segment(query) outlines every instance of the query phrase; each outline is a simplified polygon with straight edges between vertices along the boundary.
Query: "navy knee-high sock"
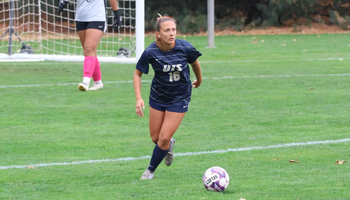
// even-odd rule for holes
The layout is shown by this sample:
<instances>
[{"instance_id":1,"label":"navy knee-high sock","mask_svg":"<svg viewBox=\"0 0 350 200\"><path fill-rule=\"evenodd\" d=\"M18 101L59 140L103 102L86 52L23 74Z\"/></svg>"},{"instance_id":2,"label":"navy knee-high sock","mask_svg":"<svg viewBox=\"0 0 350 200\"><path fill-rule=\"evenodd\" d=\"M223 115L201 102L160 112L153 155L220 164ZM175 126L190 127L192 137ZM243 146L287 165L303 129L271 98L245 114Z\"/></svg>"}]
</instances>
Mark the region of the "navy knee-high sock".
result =
<instances>
[{"instance_id":1,"label":"navy knee-high sock","mask_svg":"<svg viewBox=\"0 0 350 200\"><path fill-rule=\"evenodd\" d=\"M155 171L158 166L167 154L168 152L168 150L163 150L156 145L153 151L152 157L148 169L153 172L154 171Z\"/></svg>"}]
</instances>

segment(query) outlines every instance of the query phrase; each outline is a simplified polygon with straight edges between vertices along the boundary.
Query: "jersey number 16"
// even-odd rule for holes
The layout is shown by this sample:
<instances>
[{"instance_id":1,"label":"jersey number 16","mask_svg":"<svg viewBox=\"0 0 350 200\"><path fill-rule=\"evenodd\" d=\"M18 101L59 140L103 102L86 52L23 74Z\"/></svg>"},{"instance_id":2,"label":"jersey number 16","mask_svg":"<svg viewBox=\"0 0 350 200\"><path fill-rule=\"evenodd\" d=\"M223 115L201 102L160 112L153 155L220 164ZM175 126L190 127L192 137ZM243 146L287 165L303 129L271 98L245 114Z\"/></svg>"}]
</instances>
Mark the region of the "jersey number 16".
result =
<instances>
[{"instance_id":1,"label":"jersey number 16","mask_svg":"<svg viewBox=\"0 0 350 200\"><path fill-rule=\"evenodd\" d=\"M180 71L182 71L182 67L181 69L182 64L179 64L175 65L164 65L163 67L163 71L165 72L169 72L169 81L171 82L175 81L179 81L180 79Z\"/></svg>"}]
</instances>

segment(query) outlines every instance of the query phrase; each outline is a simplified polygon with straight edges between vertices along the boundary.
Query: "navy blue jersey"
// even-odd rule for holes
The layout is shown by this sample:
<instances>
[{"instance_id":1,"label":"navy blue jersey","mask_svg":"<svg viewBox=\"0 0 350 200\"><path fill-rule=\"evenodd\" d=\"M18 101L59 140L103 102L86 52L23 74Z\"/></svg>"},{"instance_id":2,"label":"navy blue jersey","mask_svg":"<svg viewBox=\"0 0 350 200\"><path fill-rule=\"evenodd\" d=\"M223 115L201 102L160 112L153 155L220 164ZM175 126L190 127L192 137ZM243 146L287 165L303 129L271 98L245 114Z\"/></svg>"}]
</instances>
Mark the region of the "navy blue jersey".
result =
<instances>
[{"instance_id":1,"label":"navy blue jersey","mask_svg":"<svg viewBox=\"0 0 350 200\"><path fill-rule=\"evenodd\" d=\"M166 52L160 50L154 42L147 47L141 56L137 63L136 68L143 73L148 74L149 70L149 64L151 64L155 73L152 83L150 93L150 99L165 104L172 104L183 101L183 100L190 101L192 88L190 77L189 63L194 63L202 54L198 51L187 41L176 39L176 44L174 48Z\"/></svg>"}]
</instances>

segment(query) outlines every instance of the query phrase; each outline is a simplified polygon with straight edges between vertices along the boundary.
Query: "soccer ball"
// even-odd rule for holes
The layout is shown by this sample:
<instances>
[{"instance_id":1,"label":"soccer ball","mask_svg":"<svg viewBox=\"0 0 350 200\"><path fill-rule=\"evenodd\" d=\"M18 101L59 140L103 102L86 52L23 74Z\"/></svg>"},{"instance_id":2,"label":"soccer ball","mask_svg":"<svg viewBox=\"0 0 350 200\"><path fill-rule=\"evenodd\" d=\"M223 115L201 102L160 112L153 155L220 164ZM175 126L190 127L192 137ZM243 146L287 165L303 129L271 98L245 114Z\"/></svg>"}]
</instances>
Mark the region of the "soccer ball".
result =
<instances>
[{"instance_id":1,"label":"soccer ball","mask_svg":"<svg viewBox=\"0 0 350 200\"><path fill-rule=\"evenodd\" d=\"M208 191L214 191L221 192L225 190L229 184L229 176L225 169L222 168L217 166L215 166L206 170L203 176L203 183L205 187Z\"/></svg>"}]
</instances>

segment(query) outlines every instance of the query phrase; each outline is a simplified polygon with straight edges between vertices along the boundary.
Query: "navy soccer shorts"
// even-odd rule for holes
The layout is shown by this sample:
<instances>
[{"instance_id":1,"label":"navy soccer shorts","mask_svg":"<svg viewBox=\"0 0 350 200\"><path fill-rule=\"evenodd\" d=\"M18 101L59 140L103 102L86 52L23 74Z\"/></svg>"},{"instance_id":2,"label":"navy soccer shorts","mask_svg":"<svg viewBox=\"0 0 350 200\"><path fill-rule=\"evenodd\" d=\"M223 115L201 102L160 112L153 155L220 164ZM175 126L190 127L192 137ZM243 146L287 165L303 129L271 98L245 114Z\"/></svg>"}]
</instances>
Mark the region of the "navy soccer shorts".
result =
<instances>
[{"instance_id":1,"label":"navy soccer shorts","mask_svg":"<svg viewBox=\"0 0 350 200\"><path fill-rule=\"evenodd\" d=\"M158 102L151 99L150 98L149 103L150 107L159 111L165 112L166 111L179 113L183 113L188 111L189 104L190 102L185 100L183 101L172 104L163 104Z\"/></svg>"}]
</instances>

